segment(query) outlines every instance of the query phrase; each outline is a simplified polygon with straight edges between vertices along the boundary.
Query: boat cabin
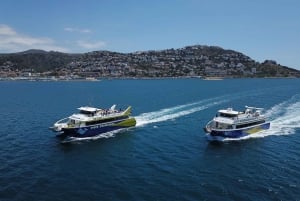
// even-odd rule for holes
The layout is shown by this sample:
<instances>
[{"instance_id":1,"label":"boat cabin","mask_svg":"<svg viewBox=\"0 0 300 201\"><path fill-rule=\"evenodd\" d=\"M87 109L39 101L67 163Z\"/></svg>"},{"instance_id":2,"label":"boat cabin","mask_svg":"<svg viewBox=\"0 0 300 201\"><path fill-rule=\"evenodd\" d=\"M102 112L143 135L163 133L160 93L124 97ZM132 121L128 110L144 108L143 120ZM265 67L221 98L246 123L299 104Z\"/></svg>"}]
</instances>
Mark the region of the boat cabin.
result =
<instances>
[{"instance_id":1,"label":"boat cabin","mask_svg":"<svg viewBox=\"0 0 300 201\"><path fill-rule=\"evenodd\" d=\"M94 116L99 110L99 109L91 107L81 107L77 109L81 112L78 113L89 116Z\"/></svg>"},{"instance_id":2,"label":"boat cabin","mask_svg":"<svg viewBox=\"0 0 300 201\"><path fill-rule=\"evenodd\" d=\"M214 127L218 129L233 129L251 126L256 124L265 122L265 120L263 116L261 116L261 112L262 108L248 107L247 105L245 110L241 112L237 111L235 111L231 108L220 110L217 113L215 118L214 119L213 124L214 122Z\"/></svg>"},{"instance_id":3,"label":"boat cabin","mask_svg":"<svg viewBox=\"0 0 300 201\"><path fill-rule=\"evenodd\" d=\"M220 117L233 119L235 120L239 118L254 117L260 116L262 108L249 107L247 105L245 110L241 112L237 111L235 111L231 108L229 108L225 110L219 110L216 116L216 117Z\"/></svg>"},{"instance_id":4,"label":"boat cabin","mask_svg":"<svg viewBox=\"0 0 300 201\"><path fill-rule=\"evenodd\" d=\"M233 118L237 117L239 113L238 111L235 111L231 108L226 109L228 110L219 110L216 116L217 117L232 118Z\"/></svg>"}]
</instances>

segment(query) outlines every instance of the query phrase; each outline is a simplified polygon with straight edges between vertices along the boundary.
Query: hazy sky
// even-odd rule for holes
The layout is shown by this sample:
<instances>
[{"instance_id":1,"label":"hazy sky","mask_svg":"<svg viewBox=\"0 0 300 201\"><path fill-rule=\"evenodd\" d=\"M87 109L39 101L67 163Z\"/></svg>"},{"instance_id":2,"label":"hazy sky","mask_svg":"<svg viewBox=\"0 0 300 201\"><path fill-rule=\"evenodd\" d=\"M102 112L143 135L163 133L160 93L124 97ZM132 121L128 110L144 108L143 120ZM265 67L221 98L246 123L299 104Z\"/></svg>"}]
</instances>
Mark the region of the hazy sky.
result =
<instances>
[{"instance_id":1,"label":"hazy sky","mask_svg":"<svg viewBox=\"0 0 300 201\"><path fill-rule=\"evenodd\" d=\"M150 0L56 0L0 0L0 53L16 52L31 49L40 49L67 52L87 52L97 50L110 50L124 53L147 50L160 50L170 48L179 48L190 45L210 45L239 51L260 62L269 59L275 60L282 65L300 69L300 0Z\"/></svg>"}]
</instances>

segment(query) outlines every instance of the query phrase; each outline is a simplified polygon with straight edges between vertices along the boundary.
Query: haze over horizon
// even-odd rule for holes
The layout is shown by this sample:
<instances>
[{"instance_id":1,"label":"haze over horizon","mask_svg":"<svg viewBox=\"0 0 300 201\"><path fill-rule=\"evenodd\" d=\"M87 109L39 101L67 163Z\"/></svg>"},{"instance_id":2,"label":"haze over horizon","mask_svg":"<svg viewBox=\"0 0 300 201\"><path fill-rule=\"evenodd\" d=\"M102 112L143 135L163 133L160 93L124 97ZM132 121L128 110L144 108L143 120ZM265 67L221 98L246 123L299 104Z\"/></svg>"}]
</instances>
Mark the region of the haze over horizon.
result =
<instances>
[{"instance_id":1,"label":"haze over horizon","mask_svg":"<svg viewBox=\"0 0 300 201\"><path fill-rule=\"evenodd\" d=\"M91 0L85 1L81 0L73 1L68 0L62 1L55 0L49 1L27 0L28 1L4 0L1 3L2 12L0 14L0 53L8 53L25 51L29 49L40 49L48 51L56 51L72 53L82 53L99 50L105 50L126 53L139 51L160 50L172 48L176 49L192 45L199 45L218 46L222 48L234 50L242 53L257 61L262 62L267 59L274 60L279 64L300 70L299 46L300 38L300 14L299 10L300 2L293 0L267 0L262 2L257 0L248 1L228 0L223 1L219 0L194 0L138 1L134 0L122 1L115 0L105 1Z\"/></svg>"}]
</instances>

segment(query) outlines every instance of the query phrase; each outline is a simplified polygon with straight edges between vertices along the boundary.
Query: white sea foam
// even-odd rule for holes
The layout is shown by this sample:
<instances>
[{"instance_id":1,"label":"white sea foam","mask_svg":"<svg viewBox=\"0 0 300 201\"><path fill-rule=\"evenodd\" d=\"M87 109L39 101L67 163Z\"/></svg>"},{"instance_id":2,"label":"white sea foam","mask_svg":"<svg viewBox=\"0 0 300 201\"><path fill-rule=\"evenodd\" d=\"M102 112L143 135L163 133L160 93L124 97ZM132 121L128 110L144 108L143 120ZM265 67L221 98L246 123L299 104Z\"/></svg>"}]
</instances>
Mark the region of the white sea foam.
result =
<instances>
[{"instance_id":1,"label":"white sea foam","mask_svg":"<svg viewBox=\"0 0 300 201\"><path fill-rule=\"evenodd\" d=\"M281 108L283 110L283 114L278 116L273 120L271 122L271 128L263 133L270 134L280 135L283 134L293 134L295 133L295 129L300 128L300 99L298 102L292 103L286 106Z\"/></svg>"},{"instance_id":2,"label":"white sea foam","mask_svg":"<svg viewBox=\"0 0 300 201\"><path fill-rule=\"evenodd\" d=\"M225 102L229 100L227 99L220 100L212 99L207 99L207 100L195 102L193 103L181 105L164 109L157 111L145 113L135 117L137 122L137 126L142 126L153 123L161 122L174 119L194 113L208 108Z\"/></svg>"},{"instance_id":3,"label":"white sea foam","mask_svg":"<svg viewBox=\"0 0 300 201\"><path fill-rule=\"evenodd\" d=\"M74 137L70 137L62 141L61 143L70 143L84 141L98 140L99 139L115 137L116 134L127 130L130 130L130 128L126 128L124 129L120 129L113 131L100 134L96 136L90 137L78 138Z\"/></svg>"},{"instance_id":4,"label":"white sea foam","mask_svg":"<svg viewBox=\"0 0 300 201\"><path fill-rule=\"evenodd\" d=\"M211 107L217 105L227 102L234 99L238 99L242 97L251 96L254 94L262 93L255 90L252 91L242 92L234 94L226 95L214 98L207 99L187 104L180 105L168 108L162 109L157 111L145 113L139 115L135 117L137 121L137 125L135 126L143 126L148 124L166 121L174 119L191 114L197 112L198 112Z\"/></svg>"}]
</instances>

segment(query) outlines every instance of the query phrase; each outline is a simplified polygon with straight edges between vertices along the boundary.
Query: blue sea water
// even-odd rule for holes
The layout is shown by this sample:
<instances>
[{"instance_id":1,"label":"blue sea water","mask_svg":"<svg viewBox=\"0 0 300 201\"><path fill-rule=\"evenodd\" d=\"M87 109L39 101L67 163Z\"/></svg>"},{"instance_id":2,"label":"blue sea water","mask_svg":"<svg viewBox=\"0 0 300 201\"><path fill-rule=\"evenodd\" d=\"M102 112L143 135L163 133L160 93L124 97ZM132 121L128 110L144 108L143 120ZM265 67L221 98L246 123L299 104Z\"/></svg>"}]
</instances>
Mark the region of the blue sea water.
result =
<instances>
[{"instance_id":1,"label":"blue sea water","mask_svg":"<svg viewBox=\"0 0 300 201\"><path fill-rule=\"evenodd\" d=\"M160 80L105 80L98 82L0 82L0 201L31 201L132 200L244 200L300 200L300 79L231 79L219 81L209 81L197 79L164 79ZM107 133L96 140L82 141L64 144L48 129L54 122L75 112L78 107L87 105L101 107L110 107L113 103L122 108L131 105L137 120L137 127L120 133ZM239 140L212 143L208 140L202 128L215 114L218 109L230 107L243 110L245 105L263 107L271 122L271 129Z\"/></svg>"}]
</instances>

